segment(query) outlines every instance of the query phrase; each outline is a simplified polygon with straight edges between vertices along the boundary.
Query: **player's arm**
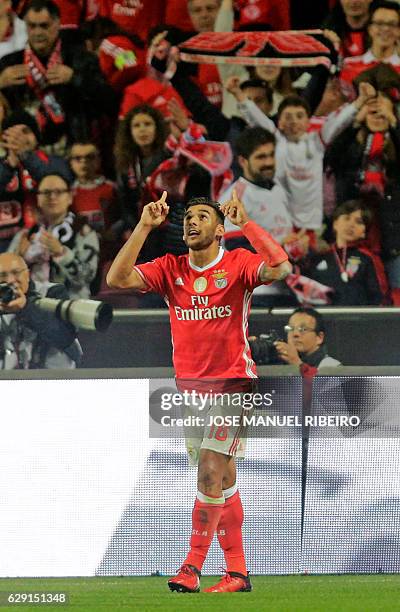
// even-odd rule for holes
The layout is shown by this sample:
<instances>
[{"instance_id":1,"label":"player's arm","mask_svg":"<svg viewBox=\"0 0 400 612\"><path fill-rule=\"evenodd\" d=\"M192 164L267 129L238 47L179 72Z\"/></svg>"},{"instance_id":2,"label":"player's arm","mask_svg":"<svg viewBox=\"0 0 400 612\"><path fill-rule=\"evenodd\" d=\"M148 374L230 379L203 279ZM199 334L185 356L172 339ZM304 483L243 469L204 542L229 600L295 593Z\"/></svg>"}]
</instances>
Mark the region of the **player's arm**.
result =
<instances>
[{"instance_id":1,"label":"player's arm","mask_svg":"<svg viewBox=\"0 0 400 612\"><path fill-rule=\"evenodd\" d=\"M165 221L169 211L169 207L166 201L167 193L165 190L158 201L147 204L143 209L141 217L129 239L121 249L112 264L106 278L108 286L112 288L130 288L138 290L143 290L147 288L145 281L133 267L146 239L151 231Z\"/></svg>"},{"instance_id":2,"label":"player's arm","mask_svg":"<svg viewBox=\"0 0 400 612\"><path fill-rule=\"evenodd\" d=\"M292 271L292 264L287 260L273 267L269 267L265 264L261 269L259 275L260 280L264 283L269 282L284 280Z\"/></svg>"},{"instance_id":3,"label":"player's arm","mask_svg":"<svg viewBox=\"0 0 400 612\"><path fill-rule=\"evenodd\" d=\"M221 206L221 209L225 216L235 225L241 228L244 235L257 252L263 259L265 263L261 268L259 274L260 280L264 283L270 281L283 280L292 270L286 251L274 240L270 234L250 219L243 204L237 196L236 190L232 191L232 199Z\"/></svg>"}]
</instances>

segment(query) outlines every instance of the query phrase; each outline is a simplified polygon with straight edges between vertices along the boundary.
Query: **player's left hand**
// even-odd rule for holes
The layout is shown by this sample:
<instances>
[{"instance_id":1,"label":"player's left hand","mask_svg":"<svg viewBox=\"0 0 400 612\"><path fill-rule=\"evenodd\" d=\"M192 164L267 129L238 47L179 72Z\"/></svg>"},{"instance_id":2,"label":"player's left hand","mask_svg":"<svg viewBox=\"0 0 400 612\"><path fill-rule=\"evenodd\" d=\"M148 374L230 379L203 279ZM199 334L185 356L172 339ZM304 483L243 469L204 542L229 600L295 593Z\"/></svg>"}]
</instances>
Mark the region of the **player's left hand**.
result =
<instances>
[{"instance_id":1,"label":"player's left hand","mask_svg":"<svg viewBox=\"0 0 400 612\"><path fill-rule=\"evenodd\" d=\"M274 345L277 351L279 357L285 362L291 365L296 365L301 366L302 362L299 355L297 350L294 345L281 341L275 341Z\"/></svg>"},{"instance_id":2,"label":"player's left hand","mask_svg":"<svg viewBox=\"0 0 400 612\"><path fill-rule=\"evenodd\" d=\"M222 204L220 208L226 218L227 217L235 226L241 227L250 220L250 219L245 209L244 205L237 195L236 189L233 189L232 194L231 200L228 201Z\"/></svg>"}]
</instances>

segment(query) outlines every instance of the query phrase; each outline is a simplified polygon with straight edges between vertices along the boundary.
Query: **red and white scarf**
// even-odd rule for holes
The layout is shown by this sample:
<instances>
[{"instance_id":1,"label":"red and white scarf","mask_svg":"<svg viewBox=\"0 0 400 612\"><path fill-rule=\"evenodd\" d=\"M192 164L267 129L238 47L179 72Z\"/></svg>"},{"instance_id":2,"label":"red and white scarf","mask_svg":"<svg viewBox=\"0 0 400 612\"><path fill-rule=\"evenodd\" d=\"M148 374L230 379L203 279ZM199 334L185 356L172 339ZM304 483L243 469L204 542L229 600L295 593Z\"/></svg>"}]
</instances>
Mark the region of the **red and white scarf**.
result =
<instances>
[{"instance_id":1,"label":"red and white scarf","mask_svg":"<svg viewBox=\"0 0 400 612\"><path fill-rule=\"evenodd\" d=\"M255 66L260 65L272 65L285 67L325 65L329 69L331 65L330 50L325 43L325 38L321 30L308 30L310 31L238 32L208 32L200 33L179 45L181 59L188 62L218 64L230 64Z\"/></svg>"},{"instance_id":2,"label":"red and white scarf","mask_svg":"<svg viewBox=\"0 0 400 612\"><path fill-rule=\"evenodd\" d=\"M364 152L362 165L360 175L361 183L366 189L370 188L374 188L380 193L384 193L386 182L386 177L384 159L384 150L386 134L383 132L371 132L368 135Z\"/></svg>"},{"instance_id":3,"label":"red and white scarf","mask_svg":"<svg viewBox=\"0 0 400 612\"><path fill-rule=\"evenodd\" d=\"M28 44L25 49L24 54L24 63L28 68L28 72L27 81L28 85L33 91L40 102L40 107L38 113L37 120L42 130L48 121L58 125L64 123L65 119L65 114L47 80L47 70L54 66L62 63L61 50L61 41L58 40L49 58L46 68Z\"/></svg>"}]
</instances>

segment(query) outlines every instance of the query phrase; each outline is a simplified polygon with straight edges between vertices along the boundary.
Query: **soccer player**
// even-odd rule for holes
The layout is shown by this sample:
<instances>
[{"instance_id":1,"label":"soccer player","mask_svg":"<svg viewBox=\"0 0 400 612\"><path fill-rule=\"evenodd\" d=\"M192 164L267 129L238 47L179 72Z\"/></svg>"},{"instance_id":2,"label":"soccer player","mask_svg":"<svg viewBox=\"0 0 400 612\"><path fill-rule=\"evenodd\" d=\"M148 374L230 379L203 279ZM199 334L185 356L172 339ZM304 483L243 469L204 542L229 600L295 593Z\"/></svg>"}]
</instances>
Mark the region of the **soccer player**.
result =
<instances>
[{"instance_id":1,"label":"soccer player","mask_svg":"<svg viewBox=\"0 0 400 612\"><path fill-rule=\"evenodd\" d=\"M173 358L177 381L220 380L231 383L229 391L243 390L243 380L249 384L257 377L247 338L247 325L252 291L256 286L285 278L291 269L286 252L269 234L248 217L246 210L234 190L231 200L221 205L207 198L196 198L188 201L184 219L184 240L189 249L189 255L177 256L169 254L144 264L134 265L148 234L166 219L169 209L165 190L160 199L145 206L140 221L114 261L107 276L109 286L117 288L130 288L142 291L155 291L164 296L169 305L174 352ZM171 590L182 592L199 592L201 569L215 533L223 550L227 567L226 575L206 592L231 592L251 590L242 544L243 509L236 483L235 457L243 457L245 442L242 426L230 427L222 432L211 427L205 429L203 439L187 442L189 461L198 463L198 491L192 515L192 532L189 552L177 575L168 581ZM220 247L220 241L224 233L224 216L239 227L257 253L239 248L229 252Z\"/></svg>"}]
</instances>

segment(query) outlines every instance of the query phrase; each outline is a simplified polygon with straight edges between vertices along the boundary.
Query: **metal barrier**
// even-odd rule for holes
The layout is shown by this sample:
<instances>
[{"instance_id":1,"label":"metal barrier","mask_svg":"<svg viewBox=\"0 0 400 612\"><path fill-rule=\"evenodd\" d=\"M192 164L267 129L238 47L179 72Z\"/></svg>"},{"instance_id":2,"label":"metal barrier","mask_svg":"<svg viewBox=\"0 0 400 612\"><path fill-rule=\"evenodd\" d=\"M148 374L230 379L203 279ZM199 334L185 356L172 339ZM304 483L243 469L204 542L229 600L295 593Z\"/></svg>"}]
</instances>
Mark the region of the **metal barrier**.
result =
<instances>
[{"instance_id":1,"label":"metal barrier","mask_svg":"<svg viewBox=\"0 0 400 612\"><path fill-rule=\"evenodd\" d=\"M341 316L347 318L361 315L396 316L400 316L400 308L394 307L382 307L367 306L363 307L332 307L316 308L316 310L322 314L324 318L331 317L335 318ZM127 322L141 321L144 322L151 320L155 322L165 321L169 321L169 313L168 309L123 309L121 310L114 310L113 325L123 324ZM255 321L263 320L268 316L274 316L278 317L285 316L289 316L293 312L293 308L276 308L270 309L256 308L251 311L251 319Z\"/></svg>"},{"instance_id":2,"label":"metal barrier","mask_svg":"<svg viewBox=\"0 0 400 612\"><path fill-rule=\"evenodd\" d=\"M15 380L89 380L97 379L102 380L135 379L163 379L174 378L175 374L173 368L167 367L158 367L154 368L84 368L73 370L47 370L43 369L33 370L0 370L0 381ZM333 368L322 368L318 373L318 377L329 376L381 376L400 377L400 366L384 366L378 367L374 366L352 367L342 366ZM259 377L288 377L299 376L299 369L295 366L281 365L272 365L270 366L261 366L257 369Z\"/></svg>"},{"instance_id":3,"label":"metal barrier","mask_svg":"<svg viewBox=\"0 0 400 612\"><path fill-rule=\"evenodd\" d=\"M106 333L80 332L80 337L84 350L83 367L98 367L102 368L123 367L138 367L151 368L172 366L172 352L168 309L140 309L136 310L115 310L113 323ZM326 328L326 342L330 354L346 365L371 366L383 366L400 365L400 308L356 307L352 308L323 308L318 310L323 314ZM249 326L250 334L258 335L272 329L276 329L283 339L283 328L294 309L281 308L269 310L265 309L254 309L250 315Z\"/></svg>"}]
</instances>

